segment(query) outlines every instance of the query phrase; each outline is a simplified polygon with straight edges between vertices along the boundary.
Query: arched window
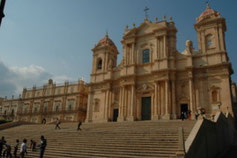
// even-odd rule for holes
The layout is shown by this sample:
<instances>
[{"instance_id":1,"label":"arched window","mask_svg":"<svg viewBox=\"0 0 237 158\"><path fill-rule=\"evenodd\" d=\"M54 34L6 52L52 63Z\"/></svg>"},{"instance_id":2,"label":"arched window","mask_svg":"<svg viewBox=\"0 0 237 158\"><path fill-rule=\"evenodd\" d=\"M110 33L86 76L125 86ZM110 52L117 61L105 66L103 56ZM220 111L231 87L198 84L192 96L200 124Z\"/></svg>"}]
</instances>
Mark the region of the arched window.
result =
<instances>
[{"instance_id":1,"label":"arched window","mask_svg":"<svg viewBox=\"0 0 237 158\"><path fill-rule=\"evenodd\" d=\"M208 48L212 48L214 46L213 35L210 34L206 36L206 47Z\"/></svg>"},{"instance_id":2,"label":"arched window","mask_svg":"<svg viewBox=\"0 0 237 158\"><path fill-rule=\"evenodd\" d=\"M149 63L150 61L150 50L149 49L145 49L144 51L143 49L142 58L142 63L144 64L145 63Z\"/></svg>"},{"instance_id":3,"label":"arched window","mask_svg":"<svg viewBox=\"0 0 237 158\"><path fill-rule=\"evenodd\" d=\"M218 94L216 90L213 90L212 93L212 102L217 102L218 101L217 97L217 93Z\"/></svg>"},{"instance_id":4,"label":"arched window","mask_svg":"<svg viewBox=\"0 0 237 158\"><path fill-rule=\"evenodd\" d=\"M102 59L100 57L97 62L97 67L98 71L100 69L102 69Z\"/></svg>"}]
</instances>

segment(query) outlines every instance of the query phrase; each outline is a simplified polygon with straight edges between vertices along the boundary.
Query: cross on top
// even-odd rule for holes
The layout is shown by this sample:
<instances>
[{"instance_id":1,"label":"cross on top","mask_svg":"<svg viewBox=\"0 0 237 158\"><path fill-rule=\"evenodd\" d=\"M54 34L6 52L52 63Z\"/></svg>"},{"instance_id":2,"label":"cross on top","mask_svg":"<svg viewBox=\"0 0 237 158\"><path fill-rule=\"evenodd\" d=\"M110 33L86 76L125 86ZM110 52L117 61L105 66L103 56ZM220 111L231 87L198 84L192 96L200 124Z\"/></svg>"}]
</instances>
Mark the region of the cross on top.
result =
<instances>
[{"instance_id":1,"label":"cross on top","mask_svg":"<svg viewBox=\"0 0 237 158\"><path fill-rule=\"evenodd\" d=\"M145 14L145 18L148 19L148 12L149 8L147 7L146 6L144 10Z\"/></svg>"}]
</instances>

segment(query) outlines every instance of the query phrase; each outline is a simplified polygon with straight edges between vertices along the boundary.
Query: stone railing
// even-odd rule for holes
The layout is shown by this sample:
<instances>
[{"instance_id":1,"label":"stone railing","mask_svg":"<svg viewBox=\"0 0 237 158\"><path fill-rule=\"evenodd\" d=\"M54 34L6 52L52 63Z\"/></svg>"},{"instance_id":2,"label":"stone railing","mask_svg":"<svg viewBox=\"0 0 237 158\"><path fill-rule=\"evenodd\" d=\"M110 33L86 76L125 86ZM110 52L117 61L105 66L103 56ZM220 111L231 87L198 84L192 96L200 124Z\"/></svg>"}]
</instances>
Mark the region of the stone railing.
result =
<instances>
[{"instance_id":1,"label":"stone railing","mask_svg":"<svg viewBox=\"0 0 237 158\"><path fill-rule=\"evenodd\" d=\"M234 118L229 114L224 115L223 113L219 112L215 115L215 117L213 121L205 119L201 119L197 121L185 143L185 146L186 158L216 158L222 153L226 151L229 147L233 145L237 145L237 133L234 126Z\"/></svg>"},{"instance_id":2,"label":"stone railing","mask_svg":"<svg viewBox=\"0 0 237 158\"><path fill-rule=\"evenodd\" d=\"M53 111L44 111L30 112L24 113L26 112L19 112L16 114L21 116L24 115L45 115L58 114L62 114L73 113L82 112L86 113L86 109L82 108L80 108L76 110L67 110Z\"/></svg>"},{"instance_id":3,"label":"stone railing","mask_svg":"<svg viewBox=\"0 0 237 158\"><path fill-rule=\"evenodd\" d=\"M2 130L14 127L27 124L34 124L36 123L25 122L19 121L21 122L13 122L5 123L0 125L0 130Z\"/></svg>"}]
</instances>

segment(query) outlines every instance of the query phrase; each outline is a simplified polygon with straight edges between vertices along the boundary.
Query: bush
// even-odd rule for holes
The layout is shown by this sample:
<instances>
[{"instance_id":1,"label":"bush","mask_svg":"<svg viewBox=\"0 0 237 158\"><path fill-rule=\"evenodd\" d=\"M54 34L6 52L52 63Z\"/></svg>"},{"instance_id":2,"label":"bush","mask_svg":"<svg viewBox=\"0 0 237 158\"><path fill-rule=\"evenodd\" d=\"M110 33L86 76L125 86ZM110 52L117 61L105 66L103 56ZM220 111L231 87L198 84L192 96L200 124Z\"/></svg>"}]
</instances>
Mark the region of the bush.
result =
<instances>
[{"instance_id":1,"label":"bush","mask_svg":"<svg viewBox=\"0 0 237 158\"><path fill-rule=\"evenodd\" d=\"M7 123L12 121L10 121L4 120L0 120L0 124L2 124Z\"/></svg>"}]
</instances>

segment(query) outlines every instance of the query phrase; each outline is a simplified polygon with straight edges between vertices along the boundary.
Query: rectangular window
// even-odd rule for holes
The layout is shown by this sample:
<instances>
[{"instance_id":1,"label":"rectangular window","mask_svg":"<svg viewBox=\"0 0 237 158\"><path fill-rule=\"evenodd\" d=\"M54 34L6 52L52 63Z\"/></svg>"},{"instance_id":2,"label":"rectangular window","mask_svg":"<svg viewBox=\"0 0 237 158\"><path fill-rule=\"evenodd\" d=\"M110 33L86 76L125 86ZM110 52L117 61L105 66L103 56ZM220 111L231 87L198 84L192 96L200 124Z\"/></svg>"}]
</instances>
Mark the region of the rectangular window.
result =
<instances>
[{"instance_id":1,"label":"rectangular window","mask_svg":"<svg viewBox=\"0 0 237 158\"><path fill-rule=\"evenodd\" d=\"M74 110L74 100L69 100L67 106L67 110L69 111Z\"/></svg>"},{"instance_id":2,"label":"rectangular window","mask_svg":"<svg viewBox=\"0 0 237 158\"><path fill-rule=\"evenodd\" d=\"M149 58L150 60L150 53L149 49L147 49L143 51L143 65L145 63L149 63L150 62Z\"/></svg>"}]
</instances>

